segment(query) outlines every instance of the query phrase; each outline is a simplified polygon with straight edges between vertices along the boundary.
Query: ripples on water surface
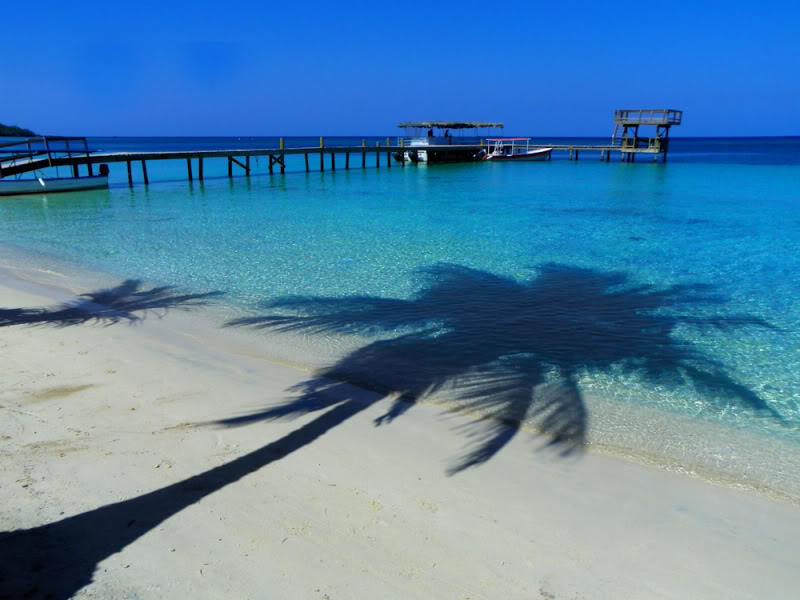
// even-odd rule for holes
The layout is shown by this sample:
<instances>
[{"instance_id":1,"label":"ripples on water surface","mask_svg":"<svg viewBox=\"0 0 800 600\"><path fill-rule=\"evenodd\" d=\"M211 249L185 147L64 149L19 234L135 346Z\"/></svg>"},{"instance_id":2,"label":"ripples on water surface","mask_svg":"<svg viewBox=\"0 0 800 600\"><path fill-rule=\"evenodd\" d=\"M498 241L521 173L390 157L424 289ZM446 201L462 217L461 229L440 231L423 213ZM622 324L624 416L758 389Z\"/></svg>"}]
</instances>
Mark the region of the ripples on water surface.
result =
<instances>
[{"instance_id":1,"label":"ripples on water surface","mask_svg":"<svg viewBox=\"0 0 800 600\"><path fill-rule=\"evenodd\" d=\"M206 161L206 182L185 182L185 162L147 164L152 184L128 189L122 164L111 164L114 185L107 191L3 199L0 203L0 242L47 252L122 276L172 284L199 291L219 290L246 315L327 315L328 325L315 331L320 339L347 333L386 340L413 335L421 342L402 351L422 358L431 373L420 378L460 377L475 367L501 372L512 364L534 376L527 384L554 379L574 381L582 392L726 423L797 441L800 424L800 266L800 139L676 141L669 164L555 160L549 163L422 166L342 170L302 173L302 158L290 157L287 175L267 176L265 160L252 161L257 177L226 179L224 160ZM113 149L126 146L121 140L95 140L95 146ZM212 142L178 140L170 143L205 145ZM379 303L365 296L393 299Z\"/></svg>"}]
</instances>

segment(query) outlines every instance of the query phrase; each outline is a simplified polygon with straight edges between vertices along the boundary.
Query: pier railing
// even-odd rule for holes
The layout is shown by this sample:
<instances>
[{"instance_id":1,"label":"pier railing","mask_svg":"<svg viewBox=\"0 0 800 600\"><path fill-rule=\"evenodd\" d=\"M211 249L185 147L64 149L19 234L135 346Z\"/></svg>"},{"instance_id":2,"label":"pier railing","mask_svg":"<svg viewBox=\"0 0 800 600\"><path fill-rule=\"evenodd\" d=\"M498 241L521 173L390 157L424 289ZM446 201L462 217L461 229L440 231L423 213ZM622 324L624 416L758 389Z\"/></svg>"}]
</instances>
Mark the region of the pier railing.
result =
<instances>
[{"instance_id":1,"label":"pier railing","mask_svg":"<svg viewBox=\"0 0 800 600\"><path fill-rule=\"evenodd\" d=\"M74 156L80 156L88 159L91 153L86 137L44 136L37 136L0 144L0 177L4 177L4 170L16 172L25 164L40 164L44 167L50 167L57 166L60 159L65 157L70 159ZM89 172L91 173L91 164L89 163ZM77 176L77 169L75 169L75 176Z\"/></svg>"},{"instance_id":2,"label":"pier railing","mask_svg":"<svg viewBox=\"0 0 800 600\"><path fill-rule=\"evenodd\" d=\"M656 152L660 152L662 149L662 143L666 141L662 138L656 137L629 137L621 139L620 147L622 150L647 149Z\"/></svg>"}]
</instances>

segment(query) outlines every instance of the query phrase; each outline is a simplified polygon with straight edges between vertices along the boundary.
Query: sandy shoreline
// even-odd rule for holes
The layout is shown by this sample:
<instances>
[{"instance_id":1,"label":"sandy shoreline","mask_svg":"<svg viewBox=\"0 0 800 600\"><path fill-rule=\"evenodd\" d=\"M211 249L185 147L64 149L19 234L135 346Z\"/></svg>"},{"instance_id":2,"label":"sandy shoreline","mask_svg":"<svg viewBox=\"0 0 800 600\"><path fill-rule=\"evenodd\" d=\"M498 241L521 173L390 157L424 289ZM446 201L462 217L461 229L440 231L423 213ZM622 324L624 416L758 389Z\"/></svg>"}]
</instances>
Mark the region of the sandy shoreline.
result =
<instances>
[{"instance_id":1,"label":"sandy shoreline","mask_svg":"<svg viewBox=\"0 0 800 600\"><path fill-rule=\"evenodd\" d=\"M441 408L422 405L388 425L374 426L391 403L352 389L348 401L292 420L258 421L236 428L212 424L263 409L297 395L290 390L308 379L310 374L268 360L245 341L190 327L192 317L173 311L156 311L138 323L13 326L0 328L4 387L0 391L1 528L0 547L0 598L36 590L32 597L51 591L57 596L110 597L467 598L719 598L790 597L800 580L800 509L764 497L592 453L569 459L536 450L543 441L520 435L486 465L449 477L446 471L468 448L467 417L443 416ZM40 307L70 300L75 290L58 276L25 281L6 272L0 279L0 307Z\"/></svg>"}]
</instances>

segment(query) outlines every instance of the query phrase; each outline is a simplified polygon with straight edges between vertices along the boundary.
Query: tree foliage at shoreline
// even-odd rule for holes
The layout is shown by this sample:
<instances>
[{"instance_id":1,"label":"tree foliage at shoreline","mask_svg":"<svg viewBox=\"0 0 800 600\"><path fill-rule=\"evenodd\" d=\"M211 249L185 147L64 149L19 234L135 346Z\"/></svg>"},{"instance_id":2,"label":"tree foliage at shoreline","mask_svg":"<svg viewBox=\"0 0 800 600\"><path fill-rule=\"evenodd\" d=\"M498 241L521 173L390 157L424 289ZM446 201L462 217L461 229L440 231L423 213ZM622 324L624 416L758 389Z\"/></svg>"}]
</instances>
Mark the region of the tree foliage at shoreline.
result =
<instances>
[{"instance_id":1,"label":"tree foliage at shoreline","mask_svg":"<svg viewBox=\"0 0 800 600\"><path fill-rule=\"evenodd\" d=\"M17 126L5 125L0 122L0 136L9 137L27 137L36 136L37 134L29 129L23 128Z\"/></svg>"}]
</instances>

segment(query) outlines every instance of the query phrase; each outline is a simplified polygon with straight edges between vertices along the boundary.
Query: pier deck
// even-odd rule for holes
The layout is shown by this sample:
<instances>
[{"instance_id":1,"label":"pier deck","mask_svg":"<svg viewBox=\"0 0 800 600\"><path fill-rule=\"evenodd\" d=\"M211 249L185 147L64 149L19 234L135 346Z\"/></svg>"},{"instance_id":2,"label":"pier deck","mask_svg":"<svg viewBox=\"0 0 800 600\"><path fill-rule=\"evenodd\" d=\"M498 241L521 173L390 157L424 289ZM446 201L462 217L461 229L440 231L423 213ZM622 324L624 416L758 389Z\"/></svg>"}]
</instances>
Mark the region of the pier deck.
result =
<instances>
[{"instance_id":1,"label":"pier deck","mask_svg":"<svg viewBox=\"0 0 800 600\"><path fill-rule=\"evenodd\" d=\"M388 137L385 145L367 146L364 139L361 146L324 146L322 139L319 147L285 147L282 139L279 148L162 151L154 152L95 152L83 149L78 153L73 150L66 151L49 147L45 138L35 138L44 143L45 148L32 148L29 143L26 149L0 150L0 177L12 176L58 166L70 166L77 177L79 166L86 165L88 173L92 175L92 165L104 163L126 163L129 184L133 185L132 163L140 163L144 182L149 184L146 162L157 160L186 160L188 180L195 178L192 161L197 161L196 179L202 180L204 176L204 159L226 158L228 162L228 176L233 176L234 165L242 169L248 177L251 170L250 157L268 157L267 169L271 174L276 165L285 173L285 155L305 155L305 171L310 170L309 156L319 155L320 170L324 170L327 155L330 170L336 170L336 155L345 155L344 169L350 169L350 155L361 155L361 168L366 167L367 155L374 155L376 168L381 166L381 155L386 154L386 166L391 168L393 155L404 153L411 149L423 149L430 153L440 152L445 153L456 151L468 156L487 147L484 143L436 145L413 147L402 144L391 144ZM530 145L535 148L552 148L554 152L567 152L570 160L577 160L581 151L599 152L601 160L610 161L612 153L620 152L622 160L633 161L637 154L650 154L655 161L661 153L666 160L666 144L659 138L622 138L621 143L603 144L544 144ZM85 148L85 138L68 138L82 140ZM405 166L407 161L400 161L400 166ZM11 146L5 143L0 148ZM19 143L27 144L28 140Z\"/></svg>"}]
</instances>

